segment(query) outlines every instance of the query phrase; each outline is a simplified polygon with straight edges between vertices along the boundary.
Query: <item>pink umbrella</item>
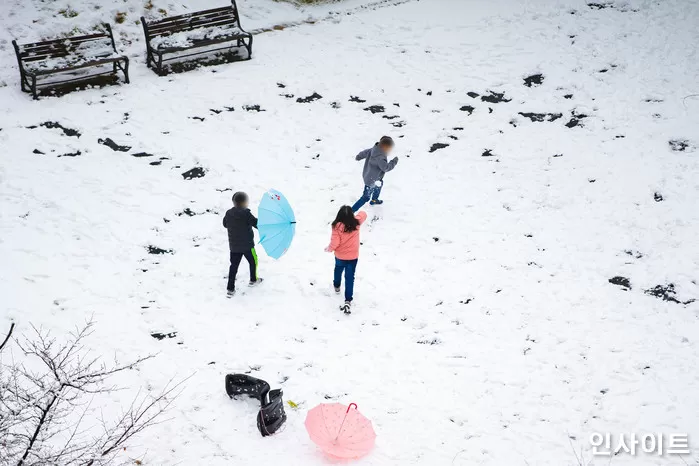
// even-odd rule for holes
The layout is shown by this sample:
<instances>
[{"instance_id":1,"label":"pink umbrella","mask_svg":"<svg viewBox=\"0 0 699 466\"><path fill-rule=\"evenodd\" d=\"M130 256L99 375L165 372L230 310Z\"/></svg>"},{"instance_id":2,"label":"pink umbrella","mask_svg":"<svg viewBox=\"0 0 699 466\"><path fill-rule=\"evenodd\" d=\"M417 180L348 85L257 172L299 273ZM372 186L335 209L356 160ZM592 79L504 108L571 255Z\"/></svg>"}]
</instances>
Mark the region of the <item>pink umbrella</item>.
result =
<instances>
[{"instance_id":1,"label":"pink umbrella","mask_svg":"<svg viewBox=\"0 0 699 466\"><path fill-rule=\"evenodd\" d=\"M358 412L356 403L352 403L347 407L338 403L331 404L321 404L309 411L305 423L306 428L312 441L318 445L325 453L333 457L344 459L352 459L364 456L373 448L376 436L371 421Z\"/></svg>"}]
</instances>

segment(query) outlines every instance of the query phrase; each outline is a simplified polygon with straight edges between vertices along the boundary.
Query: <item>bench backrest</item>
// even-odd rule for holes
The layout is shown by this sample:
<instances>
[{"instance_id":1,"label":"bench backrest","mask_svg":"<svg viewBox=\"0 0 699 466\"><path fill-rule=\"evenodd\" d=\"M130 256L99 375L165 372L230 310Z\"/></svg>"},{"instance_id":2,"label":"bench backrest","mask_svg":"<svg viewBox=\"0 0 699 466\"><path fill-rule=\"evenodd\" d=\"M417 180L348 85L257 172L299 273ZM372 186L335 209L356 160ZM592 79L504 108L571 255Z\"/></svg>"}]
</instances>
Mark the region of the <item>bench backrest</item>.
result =
<instances>
[{"instance_id":1,"label":"bench backrest","mask_svg":"<svg viewBox=\"0 0 699 466\"><path fill-rule=\"evenodd\" d=\"M18 60L22 63L29 64L53 58L61 58L73 56L79 56L83 58L99 57L111 54L116 52L115 46L110 26L105 24L107 32L97 33L88 35L69 37L58 39L25 44L18 44L13 41Z\"/></svg>"},{"instance_id":2,"label":"bench backrest","mask_svg":"<svg viewBox=\"0 0 699 466\"><path fill-rule=\"evenodd\" d=\"M149 39L160 36L165 36L181 32L207 27L227 27L234 26L240 28L240 21L237 7L234 0L232 0L232 5L230 6L206 10L175 16L152 22L144 22L144 29L148 40Z\"/></svg>"}]
</instances>

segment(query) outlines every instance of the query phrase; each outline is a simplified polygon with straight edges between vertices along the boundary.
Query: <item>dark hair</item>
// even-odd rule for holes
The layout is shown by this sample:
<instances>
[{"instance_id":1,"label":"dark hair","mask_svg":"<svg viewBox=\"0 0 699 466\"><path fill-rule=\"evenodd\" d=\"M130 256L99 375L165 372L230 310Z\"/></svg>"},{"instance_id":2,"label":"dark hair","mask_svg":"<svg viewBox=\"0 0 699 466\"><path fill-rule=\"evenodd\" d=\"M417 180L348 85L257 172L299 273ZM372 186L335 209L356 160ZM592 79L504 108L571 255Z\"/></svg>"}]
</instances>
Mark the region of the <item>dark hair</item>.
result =
<instances>
[{"instance_id":1,"label":"dark hair","mask_svg":"<svg viewBox=\"0 0 699 466\"><path fill-rule=\"evenodd\" d=\"M394 142L392 138L388 136L382 136L379 142L379 145L384 146L392 147L394 146Z\"/></svg>"},{"instance_id":2,"label":"dark hair","mask_svg":"<svg viewBox=\"0 0 699 466\"><path fill-rule=\"evenodd\" d=\"M345 232L352 232L356 230L359 224L359 222L354 215L351 207L347 205L341 207L335 219L332 224L332 227L335 228L339 224L343 224Z\"/></svg>"},{"instance_id":3,"label":"dark hair","mask_svg":"<svg viewBox=\"0 0 699 466\"><path fill-rule=\"evenodd\" d=\"M248 195L244 192L237 192L233 195L232 200L235 206L239 206L244 203L248 201Z\"/></svg>"}]
</instances>

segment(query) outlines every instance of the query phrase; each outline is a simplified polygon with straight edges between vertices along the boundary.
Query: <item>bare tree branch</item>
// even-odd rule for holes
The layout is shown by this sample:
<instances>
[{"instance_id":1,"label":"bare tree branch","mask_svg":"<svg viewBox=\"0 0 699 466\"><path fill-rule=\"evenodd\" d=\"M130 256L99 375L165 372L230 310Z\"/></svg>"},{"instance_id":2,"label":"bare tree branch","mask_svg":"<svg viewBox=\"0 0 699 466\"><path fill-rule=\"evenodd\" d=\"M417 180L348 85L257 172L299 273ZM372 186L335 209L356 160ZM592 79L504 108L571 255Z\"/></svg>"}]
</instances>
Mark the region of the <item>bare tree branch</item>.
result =
<instances>
[{"instance_id":1,"label":"bare tree branch","mask_svg":"<svg viewBox=\"0 0 699 466\"><path fill-rule=\"evenodd\" d=\"M61 343L47 332L33 326L31 334L20 342L15 340L24 356L22 363L0 361L0 465L25 466L43 464L59 464L63 466L93 466L114 464L118 455L129 441L144 430L166 420L161 417L180 394L185 380L173 384L172 380L155 396L137 394L128 408L112 423L106 422L92 406L95 397L107 397L118 389L108 383L111 376L136 367L155 356L144 356L126 364L105 365L98 357L93 357L83 343L92 334L93 322L89 321L81 328L76 328L65 343ZM94 423L101 420L103 432L95 434ZM9 340L14 324L3 345Z\"/></svg>"},{"instance_id":2,"label":"bare tree branch","mask_svg":"<svg viewBox=\"0 0 699 466\"><path fill-rule=\"evenodd\" d=\"M0 353L4 347L9 340L12 334L15 327L15 323L12 323L10 327L10 329L2 344L0 344Z\"/></svg>"}]
</instances>

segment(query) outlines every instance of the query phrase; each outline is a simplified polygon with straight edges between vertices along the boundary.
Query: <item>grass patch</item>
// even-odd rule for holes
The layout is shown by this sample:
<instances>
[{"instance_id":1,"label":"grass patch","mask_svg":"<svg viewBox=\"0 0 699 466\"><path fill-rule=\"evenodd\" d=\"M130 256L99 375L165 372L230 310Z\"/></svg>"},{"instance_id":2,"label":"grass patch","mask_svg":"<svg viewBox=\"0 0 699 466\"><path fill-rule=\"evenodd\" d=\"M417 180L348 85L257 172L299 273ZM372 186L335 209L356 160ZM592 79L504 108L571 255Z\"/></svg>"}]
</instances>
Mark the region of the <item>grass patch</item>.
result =
<instances>
[{"instance_id":1,"label":"grass patch","mask_svg":"<svg viewBox=\"0 0 699 466\"><path fill-rule=\"evenodd\" d=\"M72 18L76 17L80 14L79 13L71 8L72 7L68 7L60 10L59 9L58 14L66 18Z\"/></svg>"},{"instance_id":2,"label":"grass patch","mask_svg":"<svg viewBox=\"0 0 699 466\"><path fill-rule=\"evenodd\" d=\"M118 12L115 17L115 22L119 24L121 24L125 22L127 15L127 13L125 12Z\"/></svg>"}]
</instances>

